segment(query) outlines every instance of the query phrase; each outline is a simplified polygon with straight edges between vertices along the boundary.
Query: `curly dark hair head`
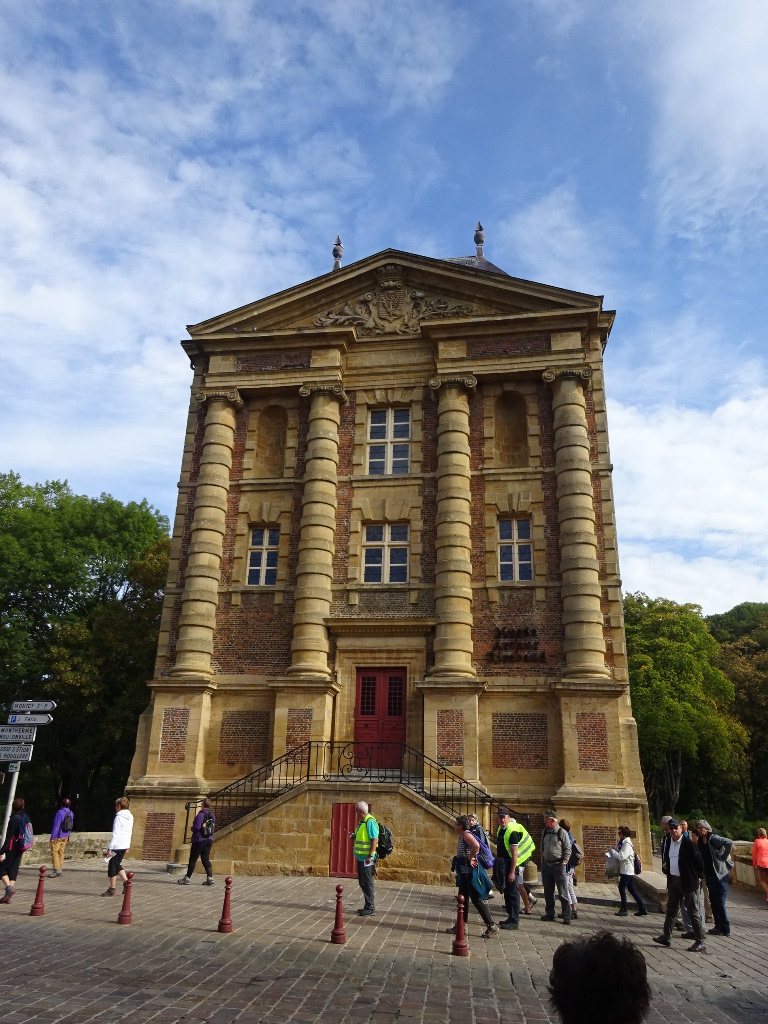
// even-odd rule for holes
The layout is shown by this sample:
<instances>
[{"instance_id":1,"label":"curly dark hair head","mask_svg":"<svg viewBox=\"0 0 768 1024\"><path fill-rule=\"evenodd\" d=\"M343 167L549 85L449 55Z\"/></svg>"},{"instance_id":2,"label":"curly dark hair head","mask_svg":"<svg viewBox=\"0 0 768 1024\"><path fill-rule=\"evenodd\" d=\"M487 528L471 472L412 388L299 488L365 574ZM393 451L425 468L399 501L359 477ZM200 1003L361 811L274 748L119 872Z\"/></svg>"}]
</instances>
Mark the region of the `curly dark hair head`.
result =
<instances>
[{"instance_id":1,"label":"curly dark hair head","mask_svg":"<svg viewBox=\"0 0 768 1024\"><path fill-rule=\"evenodd\" d=\"M456 822L464 831L468 831L470 825L468 816L462 815L456 818Z\"/></svg>"},{"instance_id":2,"label":"curly dark hair head","mask_svg":"<svg viewBox=\"0 0 768 1024\"><path fill-rule=\"evenodd\" d=\"M611 932L603 931L573 942L565 942L555 951L549 984L550 1002L558 1012L564 1024L641 1024L649 1009L651 995L645 960L639 949L629 940L616 938Z\"/></svg>"}]
</instances>

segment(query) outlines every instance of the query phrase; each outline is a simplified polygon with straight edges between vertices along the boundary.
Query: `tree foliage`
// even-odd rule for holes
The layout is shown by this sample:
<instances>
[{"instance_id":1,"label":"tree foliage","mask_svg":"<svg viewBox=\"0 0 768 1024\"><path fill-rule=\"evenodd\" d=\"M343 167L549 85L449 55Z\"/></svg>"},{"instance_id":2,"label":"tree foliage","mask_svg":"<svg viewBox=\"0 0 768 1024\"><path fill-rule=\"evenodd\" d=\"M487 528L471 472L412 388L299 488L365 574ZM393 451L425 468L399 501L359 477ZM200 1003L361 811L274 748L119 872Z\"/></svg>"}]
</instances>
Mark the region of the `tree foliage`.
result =
<instances>
[{"instance_id":1,"label":"tree foliage","mask_svg":"<svg viewBox=\"0 0 768 1024\"><path fill-rule=\"evenodd\" d=\"M26 485L14 474L0 474L0 705L5 711L12 700L53 698L57 703L53 724L38 729L32 765L24 767L20 785L30 806L48 810L62 793L77 799L81 828L108 819L112 797L123 789L132 755L138 716L147 702L146 680L151 677L168 556L168 521L145 502L124 504L105 494L96 499L73 494L65 482Z\"/></svg>"},{"instance_id":2,"label":"tree foliage","mask_svg":"<svg viewBox=\"0 0 768 1024\"><path fill-rule=\"evenodd\" d=\"M697 605L676 603L662 598L650 598L643 594L629 594L624 601L629 672L633 710L638 726L641 763L649 801L657 814L674 810L680 796L685 772L705 765L714 770L729 770L733 744L739 742L743 731L731 712L734 699L734 686L716 664L718 644L709 631Z\"/></svg>"}]
</instances>

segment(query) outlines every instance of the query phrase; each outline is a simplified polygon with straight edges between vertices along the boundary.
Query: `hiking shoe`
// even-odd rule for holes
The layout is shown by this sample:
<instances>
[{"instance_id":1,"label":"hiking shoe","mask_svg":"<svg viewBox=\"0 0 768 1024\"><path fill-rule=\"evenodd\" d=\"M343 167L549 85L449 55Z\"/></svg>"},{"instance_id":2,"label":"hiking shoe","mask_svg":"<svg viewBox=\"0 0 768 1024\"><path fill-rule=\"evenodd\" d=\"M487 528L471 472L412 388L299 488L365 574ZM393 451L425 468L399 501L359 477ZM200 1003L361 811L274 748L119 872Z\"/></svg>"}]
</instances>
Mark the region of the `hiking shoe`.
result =
<instances>
[{"instance_id":1,"label":"hiking shoe","mask_svg":"<svg viewBox=\"0 0 768 1024\"><path fill-rule=\"evenodd\" d=\"M578 914L576 910L572 908L571 915L571 919L574 920L578 919Z\"/></svg>"},{"instance_id":2,"label":"hiking shoe","mask_svg":"<svg viewBox=\"0 0 768 1024\"><path fill-rule=\"evenodd\" d=\"M725 937L729 937L730 933L722 931L719 927L715 927L708 930L708 934L712 935Z\"/></svg>"},{"instance_id":3,"label":"hiking shoe","mask_svg":"<svg viewBox=\"0 0 768 1024\"><path fill-rule=\"evenodd\" d=\"M102 897L114 897L116 894L116 889L112 888L108 888L103 892L101 894Z\"/></svg>"},{"instance_id":4,"label":"hiking shoe","mask_svg":"<svg viewBox=\"0 0 768 1024\"><path fill-rule=\"evenodd\" d=\"M542 921L554 921L555 919L553 915L552 916L545 914L544 915L540 915Z\"/></svg>"},{"instance_id":5,"label":"hiking shoe","mask_svg":"<svg viewBox=\"0 0 768 1024\"><path fill-rule=\"evenodd\" d=\"M636 911L634 915L639 917L641 916L645 916L649 915L647 909L643 908L643 909Z\"/></svg>"},{"instance_id":6,"label":"hiking shoe","mask_svg":"<svg viewBox=\"0 0 768 1024\"><path fill-rule=\"evenodd\" d=\"M680 937L687 940L696 939L696 934L692 931L688 931L683 933L682 933Z\"/></svg>"},{"instance_id":7,"label":"hiking shoe","mask_svg":"<svg viewBox=\"0 0 768 1024\"><path fill-rule=\"evenodd\" d=\"M211 886L215 885L213 876L208 876L201 884L207 886Z\"/></svg>"},{"instance_id":8,"label":"hiking shoe","mask_svg":"<svg viewBox=\"0 0 768 1024\"><path fill-rule=\"evenodd\" d=\"M12 898L15 893L15 888L6 888L5 894L0 900L0 904L9 904Z\"/></svg>"},{"instance_id":9,"label":"hiking shoe","mask_svg":"<svg viewBox=\"0 0 768 1024\"><path fill-rule=\"evenodd\" d=\"M688 951L691 952L706 953L707 951L705 945L702 941L696 941L692 946L688 948Z\"/></svg>"},{"instance_id":10,"label":"hiking shoe","mask_svg":"<svg viewBox=\"0 0 768 1024\"><path fill-rule=\"evenodd\" d=\"M507 920L501 921L499 925L500 928L506 930L517 930L519 927L519 923L508 919Z\"/></svg>"},{"instance_id":11,"label":"hiking shoe","mask_svg":"<svg viewBox=\"0 0 768 1024\"><path fill-rule=\"evenodd\" d=\"M182 885L186 885L190 884L190 880L188 876L187 877L186 875L181 878L177 880L177 884Z\"/></svg>"},{"instance_id":12,"label":"hiking shoe","mask_svg":"<svg viewBox=\"0 0 768 1024\"><path fill-rule=\"evenodd\" d=\"M482 934L482 938L486 939L498 934L499 928L495 925L490 925Z\"/></svg>"},{"instance_id":13,"label":"hiking shoe","mask_svg":"<svg viewBox=\"0 0 768 1024\"><path fill-rule=\"evenodd\" d=\"M620 910L616 912L615 916L619 916L624 917L628 916L628 910L624 909L620 909Z\"/></svg>"},{"instance_id":14,"label":"hiking shoe","mask_svg":"<svg viewBox=\"0 0 768 1024\"><path fill-rule=\"evenodd\" d=\"M668 947L671 946L671 940L666 935L662 935L653 938L652 941L660 945Z\"/></svg>"},{"instance_id":15,"label":"hiking shoe","mask_svg":"<svg viewBox=\"0 0 768 1024\"><path fill-rule=\"evenodd\" d=\"M361 908L363 909L358 909L357 914L360 916L372 916L375 914L375 910L371 908Z\"/></svg>"},{"instance_id":16,"label":"hiking shoe","mask_svg":"<svg viewBox=\"0 0 768 1024\"><path fill-rule=\"evenodd\" d=\"M62 871L58 870L59 869L54 869L45 877L50 878L54 878L59 877L62 875Z\"/></svg>"}]
</instances>

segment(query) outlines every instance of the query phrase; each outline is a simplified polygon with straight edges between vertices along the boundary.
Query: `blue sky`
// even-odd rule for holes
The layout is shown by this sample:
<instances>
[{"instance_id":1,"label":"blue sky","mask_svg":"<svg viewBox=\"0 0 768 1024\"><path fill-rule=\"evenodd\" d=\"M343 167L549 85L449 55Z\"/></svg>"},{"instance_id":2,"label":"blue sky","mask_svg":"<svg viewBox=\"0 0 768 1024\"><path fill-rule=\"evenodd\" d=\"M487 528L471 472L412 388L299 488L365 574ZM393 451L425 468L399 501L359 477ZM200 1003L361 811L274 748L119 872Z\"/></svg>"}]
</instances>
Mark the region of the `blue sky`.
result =
<instances>
[{"instance_id":1,"label":"blue sky","mask_svg":"<svg viewBox=\"0 0 768 1024\"><path fill-rule=\"evenodd\" d=\"M186 326L330 270L332 240L341 233L347 264L390 246L435 257L469 255L478 217L486 228L485 256L512 275L603 295L618 316L605 358L623 587L723 611L744 600L767 600L768 402L766 371L768 175L768 9L761 0L609 3L598 0L419 0L311 0L123 0L0 0L0 340L4 381L0 420L0 470L16 470L28 482L66 478L77 492L148 500L169 516L173 513L190 379L179 343Z\"/></svg>"}]
</instances>

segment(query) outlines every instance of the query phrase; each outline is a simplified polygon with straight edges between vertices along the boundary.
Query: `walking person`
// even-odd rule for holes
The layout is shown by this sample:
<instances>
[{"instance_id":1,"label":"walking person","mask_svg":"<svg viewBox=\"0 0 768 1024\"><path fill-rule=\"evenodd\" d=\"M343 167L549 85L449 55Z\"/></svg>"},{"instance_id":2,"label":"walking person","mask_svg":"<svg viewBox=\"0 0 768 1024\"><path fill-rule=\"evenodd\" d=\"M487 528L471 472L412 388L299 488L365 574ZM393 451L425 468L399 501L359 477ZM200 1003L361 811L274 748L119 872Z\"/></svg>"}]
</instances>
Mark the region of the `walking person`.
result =
<instances>
[{"instance_id":1,"label":"walking person","mask_svg":"<svg viewBox=\"0 0 768 1024\"><path fill-rule=\"evenodd\" d=\"M703 922L700 917L695 896L696 890L703 884L704 874L704 865L697 846L688 835L684 837L680 823L670 816L666 822L669 840L663 844L662 860L662 870L666 874L668 895L667 906L662 935L653 938L654 942L667 947L671 945L671 935L675 919L681 902L685 901L692 924L696 940L688 950L692 952L706 953Z\"/></svg>"},{"instance_id":2,"label":"walking person","mask_svg":"<svg viewBox=\"0 0 768 1024\"><path fill-rule=\"evenodd\" d=\"M12 805L12 815L10 819L5 841L0 849L0 861L3 865L0 869L0 881L5 887L4 895L0 900L0 904L9 904L16 890L15 885L23 854L34 843L31 821L25 811L25 799L17 796Z\"/></svg>"},{"instance_id":3,"label":"walking person","mask_svg":"<svg viewBox=\"0 0 768 1024\"><path fill-rule=\"evenodd\" d=\"M108 887L101 895L107 897L114 897L116 893L116 878L120 877L123 883L127 882L127 875L122 866L122 860L130 847L134 818L129 810L130 802L128 798L124 796L116 800L115 813L109 847L107 851L108 863Z\"/></svg>"},{"instance_id":4,"label":"walking person","mask_svg":"<svg viewBox=\"0 0 768 1024\"><path fill-rule=\"evenodd\" d=\"M632 832L628 826L623 825L618 827L618 840L617 845L605 854L609 864L617 866L619 873L619 884L620 908L615 916L628 916L627 890L634 899L638 908L634 916L646 916L648 912L635 887L634 878L635 851L632 842Z\"/></svg>"},{"instance_id":5,"label":"walking person","mask_svg":"<svg viewBox=\"0 0 768 1024\"><path fill-rule=\"evenodd\" d=\"M359 816L358 824L355 832L351 834L354 844L353 848L357 866L358 881L364 897L364 907L357 910L358 916L371 916L375 914L375 901L374 880L375 876L379 830L378 822L369 812L369 806L365 801L361 801L355 806Z\"/></svg>"},{"instance_id":6,"label":"walking person","mask_svg":"<svg viewBox=\"0 0 768 1024\"><path fill-rule=\"evenodd\" d=\"M546 912L540 919L547 921L555 921L555 890L557 890L561 904L563 925L571 925L571 909L567 888L566 869L571 853L571 843L566 830L559 826L555 811L551 810L544 813L544 827L541 844L541 866Z\"/></svg>"},{"instance_id":7,"label":"walking person","mask_svg":"<svg viewBox=\"0 0 768 1024\"><path fill-rule=\"evenodd\" d=\"M60 800L59 807L55 813L51 829L50 847L53 869L48 877L55 878L62 875L66 847L74 826L74 815L71 809L71 801L67 796Z\"/></svg>"},{"instance_id":8,"label":"walking person","mask_svg":"<svg viewBox=\"0 0 768 1024\"><path fill-rule=\"evenodd\" d=\"M487 883L487 877L478 864L477 855L480 850L479 842L469 829L469 818L463 815L456 819L455 830L459 836L456 854L457 876L459 895L464 896L463 917L466 926L468 919L468 908L470 900L475 907L486 925L486 929L482 934L483 939L498 934L498 928L494 922L487 904L474 885L474 874L480 870ZM455 925L448 931L455 934Z\"/></svg>"},{"instance_id":9,"label":"walking person","mask_svg":"<svg viewBox=\"0 0 768 1024\"><path fill-rule=\"evenodd\" d=\"M704 875L707 886L715 926L709 930L709 934L726 937L730 935L730 924L725 905L728 891L729 873L734 866L730 856L733 848L733 840L714 833L709 823L701 818L696 824L696 833L698 837L698 846L704 866Z\"/></svg>"},{"instance_id":10,"label":"walking person","mask_svg":"<svg viewBox=\"0 0 768 1024\"><path fill-rule=\"evenodd\" d=\"M467 817L469 824L468 829L477 840L480 845L487 847L488 853L492 855L490 849L490 837L474 813L468 813ZM491 899L495 898L491 886L491 890L488 894L487 899Z\"/></svg>"},{"instance_id":11,"label":"walking person","mask_svg":"<svg viewBox=\"0 0 768 1024\"><path fill-rule=\"evenodd\" d=\"M571 831L570 822L564 818L559 821L560 827L564 829L568 834L569 839L571 843L571 854L566 869L566 879L567 889L571 910L571 918L575 921L578 917L577 907L578 903L575 891L574 878L575 869L581 862L583 858L583 854L576 841Z\"/></svg>"},{"instance_id":12,"label":"walking person","mask_svg":"<svg viewBox=\"0 0 768 1024\"><path fill-rule=\"evenodd\" d=\"M752 860L755 877L757 882L763 890L766 895L766 900L768 903L768 834L765 828L760 827L757 831L757 836L753 843L752 852Z\"/></svg>"},{"instance_id":13,"label":"walking person","mask_svg":"<svg viewBox=\"0 0 768 1024\"><path fill-rule=\"evenodd\" d=\"M215 816L211 810L208 798L202 798L201 803L201 809L194 818L191 829L191 846L188 866L186 874L177 881L179 885L189 884L199 858L206 872L206 880L201 884L210 886L214 884L213 873L210 860L210 851L213 844L213 835L215 827Z\"/></svg>"}]
</instances>

